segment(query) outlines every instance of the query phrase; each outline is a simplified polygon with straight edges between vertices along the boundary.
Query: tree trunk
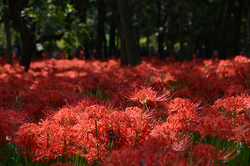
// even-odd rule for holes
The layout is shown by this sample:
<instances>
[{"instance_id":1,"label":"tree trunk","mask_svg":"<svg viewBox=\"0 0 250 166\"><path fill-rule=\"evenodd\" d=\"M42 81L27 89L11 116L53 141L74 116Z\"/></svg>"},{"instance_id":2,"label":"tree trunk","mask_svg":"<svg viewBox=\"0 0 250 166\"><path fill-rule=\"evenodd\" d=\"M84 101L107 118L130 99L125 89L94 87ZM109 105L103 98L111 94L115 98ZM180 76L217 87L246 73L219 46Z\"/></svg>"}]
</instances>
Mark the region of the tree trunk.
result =
<instances>
[{"instance_id":1,"label":"tree trunk","mask_svg":"<svg viewBox=\"0 0 250 166\"><path fill-rule=\"evenodd\" d=\"M250 2L248 2L248 13L247 28L247 44L246 45L247 57L250 58Z\"/></svg>"},{"instance_id":2,"label":"tree trunk","mask_svg":"<svg viewBox=\"0 0 250 166\"><path fill-rule=\"evenodd\" d=\"M163 55L164 53L163 48L164 38L162 23L162 9L161 11L162 7L162 1L160 0L158 0L156 1L157 5L157 10L158 8L157 17L157 24L158 32L159 32L157 37L158 49L159 58L161 59L165 59L164 55Z\"/></svg>"},{"instance_id":3,"label":"tree trunk","mask_svg":"<svg viewBox=\"0 0 250 166\"><path fill-rule=\"evenodd\" d=\"M25 67L25 71L26 73L29 69L31 60L36 47L35 46L34 37L24 22L24 21L20 14L20 10L19 9L17 0L9 0L9 5L11 13L12 16L15 23L18 27L21 36L22 44L22 51L20 61L20 65Z\"/></svg>"},{"instance_id":4,"label":"tree trunk","mask_svg":"<svg viewBox=\"0 0 250 166\"><path fill-rule=\"evenodd\" d=\"M129 65L129 59L127 55L126 47L126 43L124 35L122 35L121 37L121 41L120 56L121 62L120 66Z\"/></svg>"},{"instance_id":5,"label":"tree trunk","mask_svg":"<svg viewBox=\"0 0 250 166\"><path fill-rule=\"evenodd\" d=\"M3 3L5 7L4 8L4 27L6 35L7 43L7 50L6 54L8 58L8 63L11 65L13 65L12 54L11 39L10 24L9 26L10 21L9 16L9 12L7 7L8 3L7 0L3 0Z\"/></svg>"},{"instance_id":6,"label":"tree trunk","mask_svg":"<svg viewBox=\"0 0 250 166\"><path fill-rule=\"evenodd\" d=\"M239 0L239 6L237 10L236 17L236 21L235 25L236 25L234 37L234 44L233 48L234 46L233 51L234 55L238 55L240 50L239 44L240 40L240 32L241 22L242 10L243 4L243 0Z\"/></svg>"},{"instance_id":7,"label":"tree trunk","mask_svg":"<svg viewBox=\"0 0 250 166\"><path fill-rule=\"evenodd\" d=\"M222 27L221 37L220 46L219 55L219 59L223 59L223 60L227 59L227 57L228 37L229 27L230 21L231 7L233 3L230 1L229 3L229 0L225 0L223 6L225 7L224 14L223 22Z\"/></svg>"},{"instance_id":8,"label":"tree trunk","mask_svg":"<svg viewBox=\"0 0 250 166\"><path fill-rule=\"evenodd\" d=\"M190 27L189 36L189 40L188 55L187 60L190 61L194 60L193 59L193 50L194 52L193 46L194 30L196 20L197 4L197 0L193 0L194 5L193 5L194 7L192 11L193 11L192 15L192 19Z\"/></svg>"},{"instance_id":9,"label":"tree trunk","mask_svg":"<svg viewBox=\"0 0 250 166\"><path fill-rule=\"evenodd\" d=\"M75 0L74 5L75 9L77 10L77 14L80 19L81 23L86 23L86 13L89 6L89 0ZM83 40L84 52L85 58L88 59L90 58L89 47L89 38L85 35Z\"/></svg>"},{"instance_id":10,"label":"tree trunk","mask_svg":"<svg viewBox=\"0 0 250 166\"><path fill-rule=\"evenodd\" d=\"M179 9L179 22L180 20L179 28L179 36L180 48L179 55L176 56L178 56L178 60L180 60L182 62L184 59L184 46L183 31L183 0L180 0Z\"/></svg>"},{"instance_id":11,"label":"tree trunk","mask_svg":"<svg viewBox=\"0 0 250 166\"><path fill-rule=\"evenodd\" d=\"M110 33L109 48L109 55L110 57L115 54L115 39L116 31L115 33L116 29L116 23L114 10L113 8L113 12L111 18L110 29Z\"/></svg>"},{"instance_id":12,"label":"tree trunk","mask_svg":"<svg viewBox=\"0 0 250 166\"><path fill-rule=\"evenodd\" d=\"M130 66L136 66L140 64L141 62L140 56L138 50L137 43L136 45L136 40L134 32L134 28L132 24L132 17L129 8L128 1L126 0L117 0L118 4L118 8L120 13L121 22L122 26L122 34L124 35L126 48L126 54L128 58ZM121 60L122 62L122 59Z\"/></svg>"},{"instance_id":13,"label":"tree trunk","mask_svg":"<svg viewBox=\"0 0 250 166\"><path fill-rule=\"evenodd\" d=\"M102 50L104 31L104 25L105 13L104 0L99 0L98 3L98 16L97 33L96 50L96 54L95 58L98 59L100 59L102 56L103 48Z\"/></svg>"},{"instance_id":14,"label":"tree trunk","mask_svg":"<svg viewBox=\"0 0 250 166\"><path fill-rule=\"evenodd\" d=\"M109 57L109 55L107 51L107 40L105 34L103 36L103 42L104 48L103 46L104 52L104 57L107 58Z\"/></svg>"}]
</instances>

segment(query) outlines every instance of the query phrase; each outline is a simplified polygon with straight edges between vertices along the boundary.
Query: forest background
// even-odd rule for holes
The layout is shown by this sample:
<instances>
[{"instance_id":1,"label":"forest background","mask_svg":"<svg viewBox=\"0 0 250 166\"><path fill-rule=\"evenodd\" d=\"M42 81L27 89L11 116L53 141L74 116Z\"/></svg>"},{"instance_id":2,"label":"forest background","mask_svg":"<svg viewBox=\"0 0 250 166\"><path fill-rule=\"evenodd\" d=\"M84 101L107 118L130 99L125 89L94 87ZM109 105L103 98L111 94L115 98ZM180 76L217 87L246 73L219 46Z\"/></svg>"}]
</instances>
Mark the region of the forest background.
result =
<instances>
[{"instance_id":1,"label":"forest background","mask_svg":"<svg viewBox=\"0 0 250 166\"><path fill-rule=\"evenodd\" d=\"M75 52L78 56L80 50L84 50L84 58L88 59L93 55L95 59L108 58L114 56L121 59L121 65L128 65L135 66L140 64L140 55L157 55L161 59L165 59L169 56L182 62L185 60L192 61L194 55L209 58L214 56L223 59L240 54L250 56L250 2L246 0L207 0L203 1L193 0L188 1L180 0L176 1L170 0L129 0L123 1L102 0L0 0L0 15L1 55L5 54L8 58L8 63L12 65L12 51L15 51L18 57L20 53L20 65L25 66L25 71L29 70L30 63L35 55L42 55L43 50L49 53L48 57L53 57L52 53L57 50L63 50L65 54L66 58L72 58Z\"/></svg>"}]
</instances>

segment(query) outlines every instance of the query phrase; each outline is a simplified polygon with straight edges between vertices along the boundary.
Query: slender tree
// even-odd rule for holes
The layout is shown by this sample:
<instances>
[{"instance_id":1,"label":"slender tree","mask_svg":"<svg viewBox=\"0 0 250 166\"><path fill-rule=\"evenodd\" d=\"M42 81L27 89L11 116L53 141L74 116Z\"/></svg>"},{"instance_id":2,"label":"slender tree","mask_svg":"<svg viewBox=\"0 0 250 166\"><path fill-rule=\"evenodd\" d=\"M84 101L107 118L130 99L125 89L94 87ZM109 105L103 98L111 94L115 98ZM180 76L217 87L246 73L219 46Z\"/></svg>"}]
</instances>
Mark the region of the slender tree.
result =
<instances>
[{"instance_id":1,"label":"slender tree","mask_svg":"<svg viewBox=\"0 0 250 166\"><path fill-rule=\"evenodd\" d=\"M3 0L4 10L4 14L3 12L4 18L4 26L7 42L7 50L6 54L8 58L8 62L11 66L13 64L12 55L11 37L10 26L9 11L8 4L7 0Z\"/></svg>"},{"instance_id":2,"label":"slender tree","mask_svg":"<svg viewBox=\"0 0 250 166\"><path fill-rule=\"evenodd\" d=\"M74 0L74 7L77 11L76 14L78 18L79 18L81 23L86 24L86 15L89 5L89 0ZM85 53L85 58L88 59L90 58L90 55L89 50L88 52L90 46L89 45L90 41L89 40L88 34L85 33L83 41L83 45L85 50L84 55Z\"/></svg>"},{"instance_id":3,"label":"slender tree","mask_svg":"<svg viewBox=\"0 0 250 166\"><path fill-rule=\"evenodd\" d=\"M183 25L184 27L183 20L184 15L183 10L183 0L180 0L179 3L179 35L180 49L178 59L179 60L182 62L184 59L184 44L183 29Z\"/></svg>"},{"instance_id":4,"label":"slender tree","mask_svg":"<svg viewBox=\"0 0 250 166\"><path fill-rule=\"evenodd\" d=\"M109 48L109 57L115 54L115 48L116 50L115 46L115 42L116 30L117 25L116 24L115 13L113 5L112 6L112 13L110 21L110 33Z\"/></svg>"},{"instance_id":5,"label":"slender tree","mask_svg":"<svg viewBox=\"0 0 250 166\"><path fill-rule=\"evenodd\" d=\"M248 58L250 58L250 3L248 0L248 5L247 20L247 43L246 41L247 45L246 43L247 48L246 46L247 54Z\"/></svg>"},{"instance_id":6,"label":"slender tree","mask_svg":"<svg viewBox=\"0 0 250 166\"><path fill-rule=\"evenodd\" d=\"M224 11L222 27L221 34L220 46L219 55L219 59L225 59L223 60L227 59L228 45L228 40L229 28L231 13L232 6L233 2L229 0L223 0Z\"/></svg>"},{"instance_id":7,"label":"slender tree","mask_svg":"<svg viewBox=\"0 0 250 166\"><path fill-rule=\"evenodd\" d=\"M239 49L240 38L240 34L241 22L242 12L243 4L243 0L239 0L238 3L238 5L235 16L236 16L235 25L236 26L234 36L234 40L233 51L234 55L238 55L239 53L240 47Z\"/></svg>"},{"instance_id":8,"label":"slender tree","mask_svg":"<svg viewBox=\"0 0 250 166\"><path fill-rule=\"evenodd\" d=\"M134 30L132 22L132 18L129 4L128 0L117 0L118 7L120 15L122 28L122 35L124 36L126 49L126 56L129 58L127 58L130 65L131 66L136 66L140 64L141 62L140 55L139 57L139 52L137 47L136 40L134 32ZM121 56L121 62L122 60L122 54ZM122 61L121 64L123 64Z\"/></svg>"},{"instance_id":9,"label":"slender tree","mask_svg":"<svg viewBox=\"0 0 250 166\"><path fill-rule=\"evenodd\" d=\"M188 51L188 55L187 59L188 61L192 61L193 59L193 53L194 49L193 49L194 33L196 21L197 5L197 0L193 0L193 5L191 6L193 6L192 10L191 23L189 33L189 42Z\"/></svg>"},{"instance_id":10,"label":"slender tree","mask_svg":"<svg viewBox=\"0 0 250 166\"><path fill-rule=\"evenodd\" d=\"M25 21L21 16L21 11L19 7L19 6L21 2L16 0L9 0L9 5L12 16L12 17L14 21L18 27L21 36L22 46L22 51L20 60L20 64L21 66L25 66L25 71L27 72L30 66L30 63L34 52L36 47L35 44L35 39L34 34L32 34L31 28L27 27L27 25ZM23 4L26 5L28 4ZM33 25L32 28L34 27Z\"/></svg>"},{"instance_id":11,"label":"slender tree","mask_svg":"<svg viewBox=\"0 0 250 166\"><path fill-rule=\"evenodd\" d=\"M105 12L105 4L104 0L98 0L97 5L98 5L97 9L98 7L98 18L97 29L97 33L96 50L96 54L95 58L98 59L100 59L102 56L102 52L106 50L103 49L104 40L107 40L105 39L104 28Z\"/></svg>"}]
</instances>

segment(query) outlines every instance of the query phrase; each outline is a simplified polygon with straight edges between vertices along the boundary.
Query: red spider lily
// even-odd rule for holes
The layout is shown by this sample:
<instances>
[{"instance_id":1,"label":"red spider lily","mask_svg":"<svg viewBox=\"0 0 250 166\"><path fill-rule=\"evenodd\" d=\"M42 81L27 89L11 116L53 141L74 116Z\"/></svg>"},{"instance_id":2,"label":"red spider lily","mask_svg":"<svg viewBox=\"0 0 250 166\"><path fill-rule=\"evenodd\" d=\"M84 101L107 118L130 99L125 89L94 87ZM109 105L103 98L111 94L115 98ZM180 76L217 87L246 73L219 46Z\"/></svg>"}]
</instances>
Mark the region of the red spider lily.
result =
<instances>
[{"instance_id":1,"label":"red spider lily","mask_svg":"<svg viewBox=\"0 0 250 166\"><path fill-rule=\"evenodd\" d=\"M213 115L207 115L201 120L199 124L195 130L199 132L202 136L201 139L201 141L204 136L208 135L212 137L216 137L217 136L221 139L230 139L232 136L234 132L234 129L233 122L226 117L221 115L217 116Z\"/></svg>"},{"instance_id":2,"label":"red spider lily","mask_svg":"<svg viewBox=\"0 0 250 166\"><path fill-rule=\"evenodd\" d=\"M128 148L113 152L110 158L110 159L104 164L109 166L118 165L154 165L162 165L160 166L167 165L186 165L187 161L182 160L185 158L181 157L182 162L178 160L180 156L176 151L172 149L172 142L171 138L155 137L146 141L144 146L140 146L136 149Z\"/></svg>"},{"instance_id":3,"label":"red spider lily","mask_svg":"<svg viewBox=\"0 0 250 166\"><path fill-rule=\"evenodd\" d=\"M249 145L250 143L250 124L249 122L247 123L241 127L235 129L234 136L233 134L232 140L242 141L240 142L245 143Z\"/></svg>"},{"instance_id":4,"label":"red spider lily","mask_svg":"<svg viewBox=\"0 0 250 166\"><path fill-rule=\"evenodd\" d=\"M150 121L146 119L147 115L143 114L143 116L141 116L142 114L142 110L140 108L136 107L127 107L125 111L130 118L130 120L129 122L131 126L130 127L135 133L134 138L135 136L135 141L136 143L139 142L143 143L145 139L149 136L152 127L153 127L151 122Z\"/></svg>"},{"instance_id":5,"label":"red spider lily","mask_svg":"<svg viewBox=\"0 0 250 166\"><path fill-rule=\"evenodd\" d=\"M159 101L163 101L167 100L168 94L170 93L162 94L157 93L159 92L153 91L151 87L146 88L146 87L141 86L141 89L136 89L135 92L131 93L129 93L126 97L131 100L135 101L139 101L141 104L145 104L150 101L150 102L154 103L155 106L157 106L157 102Z\"/></svg>"},{"instance_id":6,"label":"red spider lily","mask_svg":"<svg viewBox=\"0 0 250 166\"><path fill-rule=\"evenodd\" d=\"M86 118L88 119L92 118L90 119L94 119L98 120L108 115L108 114L106 110L103 106L95 105L93 105L89 107L86 107L84 113Z\"/></svg>"},{"instance_id":7,"label":"red spider lily","mask_svg":"<svg viewBox=\"0 0 250 166\"><path fill-rule=\"evenodd\" d=\"M215 156L215 147L209 144L203 144L201 143L196 146L192 146L191 149L191 151L189 153L190 157L193 157L194 159L194 163L197 165L210 165L214 164ZM227 162L235 158L238 154L231 156L236 149L236 147L233 147L224 152L222 150L218 151L217 155L218 163L221 162Z\"/></svg>"},{"instance_id":8,"label":"red spider lily","mask_svg":"<svg viewBox=\"0 0 250 166\"><path fill-rule=\"evenodd\" d=\"M49 166L74 166L74 164L67 163L58 162L58 163L52 164Z\"/></svg>"},{"instance_id":9,"label":"red spider lily","mask_svg":"<svg viewBox=\"0 0 250 166\"><path fill-rule=\"evenodd\" d=\"M199 107L199 103L192 103L187 99L175 98L177 99L172 100L168 105L169 111L168 109L169 114L168 121L169 123L175 125L176 131L180 130L189 131L194 129L198 123L201 117L200 116L198 113Z\"/></svg>"},{"instance_id":10,"label":"red spider lily","mask_svg":"<svg viewBox=\"0 0 250 166\"><path fill-rule=\"evenodd\" d=\"M109 160L105 163L103 164L106 166L116 166L127 165L136 166L140 165L140 155L138 150L135 150L128 148L125 149L117 151L114 151L111 156Z\"/></svg>"},{"instance_id":11,"label":"red spider lily","mask_svg":"<svg viewBox=\"0 0 250 166\"><path fill-rule=\"evenodd\" d=\"M2 108L0 108L0 117L3 117L1 118L0 119L0 132L1 130L0 139L0 147L5 147L6 144L12 142L16 139L16 133L15 135L17 128L18 130L18 125L24 122L25 118L25 116L16 111L10 110L5 110Z\"/></svg>"},{"instance_id":12,"label":"red spider lily","mask_svg":"<svg viewBox=\"0 0 250 166\"><path fill-rule=\"evenodd\" d=\"M74 110L72 109L74 108L64 108L60 110L51 118L55 121L55 122L66 128L69 126L73 126L77 124L78 123L80 118L82 118L83 115L79 112L79 113Z\"/></svg>"},{"instance_id":13,"label":"red spider lily","mask_svg":"<svg viewBox=\"0 0 250 166\"><path fill-rule=\"evenodd\" d=\"M11 105L10 103L15 101L15 97L17 96L15 96L10 92L9 88L5 87L0 87L0 107L4 108L5 109L9 109Z\"/></svg>"},{"instance_id":14,"label":"red spider lily","mask_svg":"<svg viewBox=\"0 0 250 166\"><path fill-rule=\"evenodd\" d=\"M39 129L39 128L36 124L30 123L25 123L19 128L18 132L18 136L16 142L17 146L20 147L19 151L23 156L27 155L32 157L34 154L37 147L37 145L36 143L39 138L39 134L38 136L37 132Z\"/></svg>"}]
</instances>

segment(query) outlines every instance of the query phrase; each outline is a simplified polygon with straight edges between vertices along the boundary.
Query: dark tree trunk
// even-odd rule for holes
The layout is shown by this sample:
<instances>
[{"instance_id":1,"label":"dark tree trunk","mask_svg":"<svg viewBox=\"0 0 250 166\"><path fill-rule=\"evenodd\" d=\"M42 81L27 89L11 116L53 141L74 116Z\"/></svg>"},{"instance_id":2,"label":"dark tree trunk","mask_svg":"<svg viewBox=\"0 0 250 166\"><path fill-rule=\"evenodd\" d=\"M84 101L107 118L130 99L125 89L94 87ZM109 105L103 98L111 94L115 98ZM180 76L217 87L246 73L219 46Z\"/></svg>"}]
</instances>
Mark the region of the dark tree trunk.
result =
<instances>
[{"instance_id":1,"label":"dark tree trunk","mask_svg":"<svg viewBox=\"0 0 250 166\"><path fill-rule=\"evenodd\" d=\"M22 45L22 51L20 61L20 65L25 67L25 71L26 73L29 69L33 54L35 50L35 41L34 37L29 30L20 14L20 10L18 6L18 1L14 0L9 0L9 5L12 16L14 21L18 27L19 31L21 35Z\"/></svg>"},{"instance_id":2,"label":"dark tree trunk","mask_svg":"<svg viewBox=\"0 0 250 166\"><path fill-rule=\"evenodd\" d=\"M147 39L146 44L147 53L149 54L150 48L149 44L150 46L150 40L148 32L146 35L146 41Z\"/></svg>"},{"instance_id":3,"label":"dark tree trunk","mask_svg":"<svg viewBox=\"0 0 250 166\"><path fill-rule=\"evenodd\" d=\"M128 57L129 63L132 66L136 66L140 64L141 62L140 56L138 50L137 43L136 45L136 40L134 32L134 28L132 24L132 17L129 9L128 1L126 0L117 0L118 4L118 7L120 14L122 29L122 34L124 35L126 48L126 56ZM122 62L122 57L121 60Z\"/></svg>"},{"instance_id":4,"label":"dark tree trunk","mask_svg":"<svg viewBox=\"0 0 250 166\"><path fill-rule=\"evenodd\" d=\"M78 17L79 17L81 22L84 23L86 23L86 13L89 6L89 0L75 0L74 5L75 9L76 7ZM89 40L88 35L85 35L84 40L83 38L84 54L86 59L89 59L90 58L89 47Z\"/></svg>"},{"instance_id":5,"label":"dark tree trunk","mask_svg":"<svg viewBox=\"0 0 250 166\"><path fill-rule=\"evenodd\" d=\"M164 54L163 48L164 38L163 29L160 29L160 27L162 27L162 2L161 0L158 0L156 1L157 5L157 10L158 8L157 17L157 23L158 33L159 31L157 38L158 48L158 52L160 59L165 59Z\"/></svg>"},{"instance_id":6,"label":"dark tree trunk","mask_svg":"<svg viewBox=\"0 0 250 166\"><path fill-rule=\"evenodd\" d=\"M179 36L180 48L179 55L176 56L178 56L178 60L180 60L182 62L184 59L184 46L183 31L183 0L180 0L179 9L179 22L180 20L179 28Z\"/></svg>"},{"instance_id":7,"label":"dark tree trunk","mask_svg":"<svg viewBox=\"0 0 250 166\"><path fill-rule=\"evenodd\" d=\"M224 12L222 28L220 44L219 57L219 59L223 59L223 60L227 59L227 53L228 49L227 51L228 43L228 36L230 20L231 8L233 3L231 1L227 0L225 0L223 5L225 9Z\"/></svg>"},{"instance_id":8,"label":"dark tree trunk","mask_svg":"<svg viewBox=\"0 0 250 166\"><path fill-rule=\"evenodd\" d=\"M86 36L84 39L84 47L85 49L84 54L86 59L89 59L90 58L90 54L89 50L90 48L89 44L89 40Z\"/></svg>"},{"instance_id":9,"label":"dark tree trunk","mask_svg":"<svg viewBox=\"0 0 250 166\"><path fill-rule=\"evenodd\" d=\"M216 48L218 51L219 47L218 49L218 44L215 44L217 40L216 37L217 33L218 35L219 26L220 28L221 17L220 17L222 15L223 9L219 8L218 11L218 13L220 13L216 15L220 16L218 17L219 18L213 17L213 23L212 23L214 26L213 30L211 35L207 35L206 38L206 44L205 42L206 48L205 47L206 51L205 49L206 58L208 58L208 59L212 57L213 52ZM217 4L215 3L213 3L213 7L211 8L217 9ZM217 11L213 11L216 12L217 12ZM209 26L211 25L206 25Z\"/></svg>"},{"instance_id":10,"label":"dark tree trunk","mask_svg":"<svg viewBox=\"0 0 250 166\"><path fill-rule=\"evenodd\" d=\"M5 7L4 10L4 27L6 35L7 43L7 50L6 54L8 58L8 63L11 65L13 65L12 54L11 39L10 25L8 24L10 23L9 14L8 8L6 7L8 4L7 0L3 0L3 3Z\"/></svg>"},{"instance_id":11,"label":"dark tree trunk","mask_svg":"<svg viewBox=\"0 0 250 166\"><path fill-rule=\"evenodd\" d=\"M121 37L121 41L120 56L121 62L120 66L129 65L129 59L127 55L126 47L126 43L124 35L122 35Z\"/></svg>"},{"instance_id":12,"label":"dark tree trunk","mask_svg":"<svg viewBox=\"0 0 250 166\"><path fill-rule=\"evenodd\" d=\"M189 40L188 55L187 60L190 61L194 60L193 59L193 55L194 51L193 46L194 30L196 20L197 4L197 0L193 0L194 6L193 4L194 8L191 10L193 11L191 24L190 27L189 36Z\"/></svg>"},{"instance_id":13,"label":"dark tree trunk","mask_svg":"<svg viewBox=\"0 0 250 166\"><path fill-rule=\"evenodd\" d=\"M109 57L109 55L107 51L107 40L105 34L103 36L103 41L104 49L103 47L104 51L104 57L107 58Z\"/></svg>"},{"instance_id":14,"label":"dark tree trunk","mask_svg":"<svg viewBox=\"0 0 250 166\"><path fill-rule=\"evenodd\" d=\"M234 37L234 44L233 48L234 46L233 51L234 55L238 55L240 50L239 44L240 40L240 32L241 22L242 10L243 4L243 0L239 0L239 6L237 10L236 17L236 23L235 23L236 25Z\"/></svg>"},{"instance_id":15,"label":"dark tree trunk","mask_svg":"<svg viewBox=\"0 0 250 166\"><path fill-rule=\"evenodd\" d=\"M100 59L102 56L103 48L102 50L104 31L104 25L105 13L104 0L98 0L98 16L97 33L96 50L96 54L95 58L98 59Z\"/></svg>"},{"instance_id":16,"label":"dark tree trunk","mask_svg":"<svg viewBox=\"0 0 250 166\"><path fill-rule=\"evenodd\" d=\"M248 0L248 13L247 28L247 44L246 45L247 57L250 58L250 3Z\"/></svg>"},{"instance_id":17,"label":"dark tree trunk","mask_svg":"<svg viewBox=\"0 0 250 166\"><path fill-rule=\"evenodd\" d=\"M115 33L116 29L116 23L114 10L113 8L113 12L111 18L110 29L110 33L109 48L109 56L111 56L115 54L115 39L116 31Z\"/></svg>"},{"instance_id":18,"label":"dark tree trunk","mask_svg":"<svg viewBox=\"0 0 250 166\"><path fill-rule=\"evenodd\" d=\"M164 59L165 59L163 47L164 39L163 33L161 31L157 37L158 45L158 50L159 58L163 60Z\"/></svg>"}]
</instances>

